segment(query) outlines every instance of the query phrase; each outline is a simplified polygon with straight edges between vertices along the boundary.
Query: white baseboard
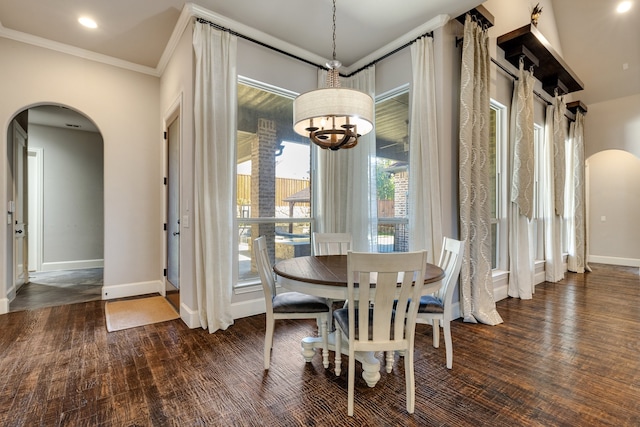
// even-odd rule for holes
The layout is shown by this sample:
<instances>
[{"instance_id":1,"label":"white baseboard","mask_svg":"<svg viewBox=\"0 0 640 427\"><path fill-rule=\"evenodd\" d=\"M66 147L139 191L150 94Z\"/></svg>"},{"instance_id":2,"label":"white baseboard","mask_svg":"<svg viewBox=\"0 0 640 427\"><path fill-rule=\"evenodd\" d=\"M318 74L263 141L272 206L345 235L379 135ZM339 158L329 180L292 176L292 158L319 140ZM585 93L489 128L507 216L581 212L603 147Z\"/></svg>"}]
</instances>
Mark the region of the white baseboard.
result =
<instances>
[{"instance_id":1,"label":"white baseboard","mask_svg":"<svg viewBox=\"0 0 640 427\"><path fill-rule=\"evenodd\" d=\"M200 328L201 326L198 311L191 310L189 307L181 303L180 306L180 316L183 322L191 329Z\"/></svg>"},{"instance_id":2,"label":"white baseboard","mask_svg":"<svg viewBox=\"0 0 640 427\"><path fill-rule=\"evenodd\" d=\"M237 319L265 313L266 310L264 298L258 298L252 300L242 301L231 305L233 319Z\"/></svg>"},{"instance_id":3,"label":"white baseboard","mask_svg":"<svg viewBox=\"0 0 640 427\"><path fill-rule=\"evenodd\" d=\"M106 285L102 287L102 300L108 300L157 293L162 295L164 290L164 285L162 281L157 280L155 281L142 282L116 285Z\"/></svg>"},{"instance_id":4,"label":"white baseboard","mask_svg":"<svg viewBox=\"0 0 640 427\"><path fill-rule=\"evenodd\" d=\"M7 314L9 311L9 306L10 300L7 298L3 298L1 299L0 300L0 315L5 314Z\"/></svg>"},{"instance_id":5,"label":"white baseboard","mask_svg":"<svg viewBox=\"0 0 640 427\"><path fill-rule=\"evenodd\" d=\"M614 265L636 267L640 267L640 259L627 258L613 257L605 256L589 255L588 258L589 262L605 264Z\"/></svg>"},{"instance_id":6,"label":"white baseboard","mask_svg":"<svg viewBox=\"0 0 640 427\"><path fill-rule=\"evenodd\" d=\"M99 268L104 268L104 259L94 259L92 260L80 260L72 261L50 262L43 262L41 271L47 271L70 270L76 269Z\"/></svg>"},{"instance_id":7,"label":"white baseboard","mask_svg":"<svg viewBox=\"0 0 640 427\"><path fill-rule=\"evenodd\" d=\"M231 305L232 316L234 320L242 318L265 313L265 304L264 299L259 298L251 300L238 302ZM180 317L190 329L201 328L198 310L193 310L181 303L180 310Z\"/></svg>"},{"instance_id":8,"label":"white baseboard","mask_svg":"<svg viewBox=\"0 0 640 427\"><path fill-rule=\"evenodd\" d=\"M493 280L493 296L495 302L508 298L508 289L509 271L494 271L492 276Z\"/></svg>"}]
</instances>

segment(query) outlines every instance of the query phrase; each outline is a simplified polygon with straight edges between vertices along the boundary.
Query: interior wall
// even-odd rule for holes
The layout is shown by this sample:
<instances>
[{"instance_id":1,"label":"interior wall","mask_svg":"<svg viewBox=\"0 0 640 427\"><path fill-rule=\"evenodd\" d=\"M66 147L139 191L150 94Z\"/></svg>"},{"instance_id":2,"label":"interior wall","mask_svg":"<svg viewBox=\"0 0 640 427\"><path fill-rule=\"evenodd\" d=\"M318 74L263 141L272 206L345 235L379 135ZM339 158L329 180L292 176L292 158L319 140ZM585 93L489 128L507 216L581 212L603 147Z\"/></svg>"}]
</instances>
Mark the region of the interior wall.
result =
<instances>
[{"instance_id":1,"label":"interior wall","mask_svg":"<svg viewBox=\"0 0 640 427\"><path fill-rule=\"evenodd\" d=\"M588 106L588 112L585 117L585 158L604 150L615 149L627 151L640 159L640 94L634 95L594 104Z\"/></svg>"},{"instance_id":2,"label":"interior wall","mask_svg":"<svg viewBox=\"0 0 640 427\"><path fill-rule=\"evenodd\" d=\"M103 267L104 241L103 143L101 135L97 133L30 124L28 128L29 148L42 148L43 168L43 212L42 270L47 271L64 269Z\"/></svg>"},{"instance_id":3,"label":"interior wall","mask_svg":"<svg viewBox=\"0 0 640 427\"><path fill-rule=\"evenodd\" d=\"M162 116L165 120L173 114L176 108L180 108L180 137L181 141L180 154L180 214L181 218L180 241L180 309L182 319L191 326L190 314L194 316L197 311L195 282L193 273L195 269L195 258L193 252L194 242L193 213L194 208L193 199L194 192L193 181L194 149L193 145L194 137L193 97L194 91L194 62L192 40L193 27L189 24L184 31L164 71L160 81L160 108ZM164 218L166 208L163 202L162 210ZM163 232L162 236L164 248L166 236ZM163 162L163 171L166 164L166 157ZM164 123L165 129L171 123ZM166 265L166 258L161 261Z\"/></svg>"},{"instance_id":4,"label":"interior wall","mask_svg":"<svg viewBox=\"0 0 640 427\"><path fill-rule=\"evenodd\" d=\"M95 62L0 37L0 67L2 71L0 86L3 101L0 105L0 126L6 130L16 113L32 106L44 104L58 104L71 107L90 118L100 129L104 142L104 258L105 262L104 279L106 286L128 286L134 291L149 285L159 287L162 275L161 256L161 231L162 226L161 205L161 123L159 111L159 78ZM5 206L9 199L7 188L10 179L7 162L2 162L0 173L4 184L0 186L0 198ZM0 152L7 153L7 135L4 130L0 135ZM3 244L0 255L0 265L7 266L7 248ZM7 242L7 227L1 227L0 240ZM5 289L0 298L7 296Z\"/></svg>"},{"instance_id":5,"label":"interior wall","mask_svg":"<svg viewBox=\"0 0 640 427\"><path fill-rule=\"evenodd\" d=\"M589 196L588 215L590 219L588 231L589 237L589 261L598 262L617 265L640 266L640 227L638 223L638 212L640 212L640 159L629 152L614 149L601 151L588 158L588 168Z\"/></svg>"}]
</instances>

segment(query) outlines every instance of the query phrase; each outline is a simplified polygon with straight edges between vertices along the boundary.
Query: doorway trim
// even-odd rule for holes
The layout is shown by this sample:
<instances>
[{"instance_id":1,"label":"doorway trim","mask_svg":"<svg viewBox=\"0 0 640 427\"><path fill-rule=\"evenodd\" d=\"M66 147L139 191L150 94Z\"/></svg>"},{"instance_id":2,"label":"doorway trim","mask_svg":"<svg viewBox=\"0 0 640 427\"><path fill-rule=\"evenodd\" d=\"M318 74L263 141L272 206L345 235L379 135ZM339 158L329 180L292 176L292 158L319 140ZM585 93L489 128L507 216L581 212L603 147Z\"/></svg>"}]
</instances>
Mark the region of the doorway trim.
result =
<instances>
[{"instance_id":1,"label":"doorway trim","mask_svg":"<svg viewBox=\"0 0 640 427\"><path fill-rule=\"evenodd\" d=\"M43 148L37 147L28 147L28 157L29 161L28 174L29 176L28 181L29 213L28 211L29 225L28 245L29 251L29 267L34 266L36 271L42 270L43 260L42 244L43 240L43 199L44 179L43 175L44 165L44 152Z\"/></svg>"},{"instance_id":2,"label":"doorway trim","mask_svg":"<svg viewBox=\"0 0 640 427\"><path fill-rule=\"evenodd\" d=\"M162 263L165 273L163 277L162 295L167 297L167 289L174 286L169 281L167 272L168 270L168 234L169 230L168 223L169 197L168 191L169 179L169 128L171 124L177 121L179 132L179 137L177 154L178 174L177 182L178 188L178 211L179 233L185 228L189 228L189 220L188 215L182 216L183 197L182 184L182 143L184 131L183 122L183 94L181 92L167 110L163 119L163 130L164 134L163 143L163 172L164 176L163 197L163 221L165 225L163 232L163 249L162 254L163 258ZM182 237L178 241L178 284L181 280L181 270L180 268L182 255ZM172 298L171 303L180 307L176 307L180 312L182 304L178 302L177 305ZM177 290L179 296L179 286Z\"/></svg>"}]
</instances>

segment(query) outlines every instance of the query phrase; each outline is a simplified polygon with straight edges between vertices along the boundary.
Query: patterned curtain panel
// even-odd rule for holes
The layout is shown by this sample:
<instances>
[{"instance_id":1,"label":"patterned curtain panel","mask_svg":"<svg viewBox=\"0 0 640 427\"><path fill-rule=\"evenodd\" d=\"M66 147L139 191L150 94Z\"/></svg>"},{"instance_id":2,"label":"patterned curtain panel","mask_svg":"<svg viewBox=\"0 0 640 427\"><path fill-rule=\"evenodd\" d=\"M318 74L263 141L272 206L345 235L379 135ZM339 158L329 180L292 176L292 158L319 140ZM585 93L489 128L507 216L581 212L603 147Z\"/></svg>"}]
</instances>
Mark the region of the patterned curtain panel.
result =
<instances>
[{"instance_id":1,"label":"patterned curtain panel","mask_svg":"<svg viewBox=\"0 0 640 427\"><path fill-rule=\"evenodd\" d=\"M555 203L555 214L561 217L564 215L564 203L565 197L564 192L565 186L566 172L565 145L567 137L566 132L567 126L565 114L566 108L566 104L562 96L556 96L554 99L554 125L553 129L554 165L553 171L554 175Z\"/></svg>"},{"instance_id":2,"label":"patterned curtain panel","mask_svg":"<svg viewBox=\"0 0 640 427\"><path fill-rule=\"evenodd\" d=\"M496 309L494 300L491 262L490 182L488 155L489 137L489 109L490 105L489 90L490 79L489 68L490 58L488 48L488 35L467 14L464 26L464 39L462 52L460 110L459 155L459 187L461 239L465 240L465 254L462 265L460 284L463 321L475 323L479 322L491 325L502 323L502 319Z\"/></svg>"},{"instance_id":3,"label":"patterned curtain panel","mask_svg":"<svg viewBox=\"0 0 640 427\"><path fill-rule=\"evenodd\" d=\"M561 216L557 214L555 201L557 200L555 179L556 175L556 147L558 143L557 139L561 139L564 148L564 113L565 105L561 98L556 97L552 105L548 106L546 112L546 126L547 132L545 136L543 151L543 175L541 185L545 240L545 281L554 282L562 280L564 276L564 269L561 248L562 235L561 230ZM558 109L561 113L557 114Z\"/></svg>"},{"instance_id":4,"label":"patterned curtain panel","mask_svg":"<svg viewBox=\"0 0 640 427\"><path fill-rule=\"evenodd\" d=\"M584 134L584 114L580 111L576 111L576 121L570 124L569 147L566 155L570 159L567 174L568 181L567 188L569 204L567 208L568 234L568 270L577 273L583 273L590 270L587 262L586 213L585 196L586 198L585 181Z\"/></svg>"},{"instance_id":5,"label":"patterned curtain panel","mask_svg":"<svg viewBox=\"0 0 640 427\"><path fill-rule=\"evenodd\" d=\"M534 196L534 119L533 88L535 81L532 73L523 69L522 60L519 67L518 79L514 83L514 89L511 112L510 169L511 182L510 195L510 205L508 217L509 223L509 285L508 292L509 296L524 299L531 299L534 292L534 274L533 227L531 221L533 216Z\"/></svg>"}]
</instances>

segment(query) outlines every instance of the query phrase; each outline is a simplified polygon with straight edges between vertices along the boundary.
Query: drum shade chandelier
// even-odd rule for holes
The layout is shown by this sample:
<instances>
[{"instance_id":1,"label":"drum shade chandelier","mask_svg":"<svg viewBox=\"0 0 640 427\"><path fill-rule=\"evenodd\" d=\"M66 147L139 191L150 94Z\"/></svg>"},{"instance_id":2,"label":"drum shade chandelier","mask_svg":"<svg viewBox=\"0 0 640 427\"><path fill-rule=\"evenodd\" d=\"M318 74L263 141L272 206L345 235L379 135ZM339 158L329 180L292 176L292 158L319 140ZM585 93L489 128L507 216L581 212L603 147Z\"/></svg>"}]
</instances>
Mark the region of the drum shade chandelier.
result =
<instances>
[{"instance_id":1,"label":"drum shade chandelier","mask_svg":"<svg viewBox=\"0 0 640 427\"><path fill-rule=\"evenodd\" d=\"M300 95L293 102L293 113L294 131L303 136L308 136L312 142L324 149L337 150L343 148L351 148L357 145L359 137L368 133L373 129L373 115L374 105L372 97L357 90L340 87L339 72L340 62L336 60L336 1L333 0L333 60L327 63L328 71L326 83L327 87L311 91Z\"/></svg>"}]
</instances>

